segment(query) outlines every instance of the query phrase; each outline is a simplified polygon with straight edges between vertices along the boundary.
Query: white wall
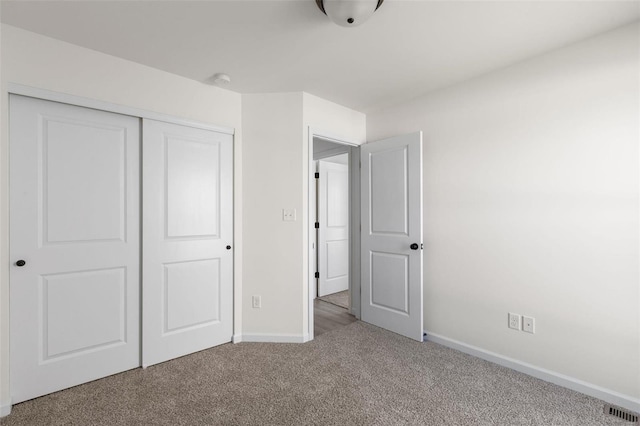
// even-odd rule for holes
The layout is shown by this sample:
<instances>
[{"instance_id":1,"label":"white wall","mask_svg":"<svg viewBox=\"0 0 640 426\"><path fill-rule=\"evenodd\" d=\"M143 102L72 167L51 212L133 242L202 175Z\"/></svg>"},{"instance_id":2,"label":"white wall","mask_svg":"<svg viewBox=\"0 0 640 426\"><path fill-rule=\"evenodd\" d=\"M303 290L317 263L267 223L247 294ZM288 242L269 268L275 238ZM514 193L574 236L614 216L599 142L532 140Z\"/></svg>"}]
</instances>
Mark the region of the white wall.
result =
<instances>
[{"instance_id":1,"label":"white wall","mask_svg":"<svg viewBox=\"0 0 640 426\"><path fill-rule=\"evenodd\" d=\"M629 26L367 116L369 141L418 130L424 130L425 324L426 331L574 378L624 395L628 400L640 403L639 180L639 26ZM535 335L507 329L507 311L536 317Z\"/></svg>"},{"instance_id":2,"label":"white wall","mask_svg":"<svg viewBox=\"0 0 640 426\"><path fill-rule=\"evenodd\" d=\"M366 116L365 114L331 102L307 93L303 94L304 121L307 128L310 127L321 132L324 136L332 136L343 141L347 141L356 144L360 144L366 142Z\"/></svg>"},{"instance_id":3,"label":"white wall","mask_svg":"<svg viewBox=\"0 0 640 426\"><path fill-rule=\"evenodd\" d=\"M348 153L344 153L346 154L341 154L333 156L327 157L322 158L322 161L338 164L347 165L349 164L349 157Z\"/></svg>"},{"instance_id":4,"label":"white wall","mask_svg":"<svg viewBox=\"0 0 640 426\"><path fill-rule=\"evenodd\" d=\"M8 147L7 82L15 83L175 116L236 129L234 154L235 264L234 276L236 288L236 299L239 303L242 286L242 225L240 213L242 209L242 165L240 161L242 152L241 121L241 95L124 60L42 36L3 24L1 30L1 97L0 108L2 129L0 144L0 259L1 265L9 265L8 250ZM8 324L8 294L9 288L7 268L3 267L0 273L0 388L0 405L5 406L9 403ZM241 305L237 303L234 310L236 330L241 326Z\"/></svg>"},{"instance_id":5,"label":"white wall","mask_svg":"<svg viewBox=\"0 0 640 426\"><path fill-rule=\"evenodd\" d=\"M328 141L317 137L313 137L313 159L319 159L329 157L350 151L350 147L346 145Z\"/></svg>"},{"instance_id":6,"label":"white wall","mask_svg":"<svg viewBox=\"0 0 640 426\"><path fill-rule=\"evenodd\" d=\"M360 143L365 140L365 118L363 114L302 92L294 93L252 94L242 95L243 149L243 196L244 257L243 298L243 340L302 341L307 340L308 322L308 225L309 126L345 140ZM285 209L297 209L296 222L283 222L281 210ZM262 307L257 309L252 308L252 295L261 295Z\"/></svg>"},{"instance_id":7,"label":"white wall","mask_svg":"<svg viewBox=\"0 0 640 426\"><path fill-rule=\"evenodd\" d=\"M244 148L242 160L244 173L243 182L244 270L243 297L243 340L272 340L277 335L281 340L302 341L305 333L303 329L302 284L303 257L301 252L303 228L303 199L302 92L291 93L242 95L243 138ZM283 208L296 210L298 219L294 222L283 222L282 217ZM252 295L261 296L263 306L259 309L252 308Z\"/></svg>"}]
</instances>

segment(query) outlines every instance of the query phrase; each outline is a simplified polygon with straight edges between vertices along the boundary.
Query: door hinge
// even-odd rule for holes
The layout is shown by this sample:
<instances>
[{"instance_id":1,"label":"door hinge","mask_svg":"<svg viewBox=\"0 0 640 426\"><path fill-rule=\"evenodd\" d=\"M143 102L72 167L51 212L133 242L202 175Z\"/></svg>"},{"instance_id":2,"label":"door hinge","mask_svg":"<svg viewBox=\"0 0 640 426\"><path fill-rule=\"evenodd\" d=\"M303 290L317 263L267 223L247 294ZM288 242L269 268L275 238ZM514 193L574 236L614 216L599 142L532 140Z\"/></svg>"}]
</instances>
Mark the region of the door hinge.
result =
<instances>
[{"instance_id":1,"label":"door hinge","mask_svg":"<svg viewBox=\"0 0 640 426\"><path fill-rule=\"evenodd\" d=\"M319 229L320 225L319 222L315 222L315 228L318 229Z\"/></svg>"},{"instance_id":2,"label":"door hinge","mask_svg":"<svg viewBox=\"0 0 640 426\"><path fill-rule=\"evenodd\" d=\"M320 278L320 276L319 272L315 272L315 278L318 279Z\"/></svg>"},{"instance_id":3,"label":"door hinge","mask_svg":"<svg viewBox=\"0 0 640 426\"><path fill-rule=\"evenodd\" d=\"M317 179L320 178L320 175L317 171L315 174L315 178Z\"/></svg>"}]
</instances>

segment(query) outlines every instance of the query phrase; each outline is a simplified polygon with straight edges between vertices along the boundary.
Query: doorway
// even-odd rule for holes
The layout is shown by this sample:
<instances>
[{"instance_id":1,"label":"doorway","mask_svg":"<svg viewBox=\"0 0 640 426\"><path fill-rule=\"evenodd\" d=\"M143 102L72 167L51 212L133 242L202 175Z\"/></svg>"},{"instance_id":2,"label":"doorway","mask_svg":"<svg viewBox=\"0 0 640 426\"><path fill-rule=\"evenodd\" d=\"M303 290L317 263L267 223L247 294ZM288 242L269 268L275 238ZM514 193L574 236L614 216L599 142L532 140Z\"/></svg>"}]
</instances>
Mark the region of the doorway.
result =
<instances>
[{"instance_id":1,"label":"doorway","mask_svg":"<svg viewBox=\"0 0 640 426\"><path fill-rule=\"evenodd\" d=\"M309 341L314 337L314 308L317 280L315 276L318 252L314 225L316 208L316 188L314 162L325 154L338 155L348 150L349 160L349 277L350 313L358 319L416 340L423 341L423 257L422 132L396 136L362 145L353 145L335 138L328 138L309 129L309 272Z\"/></svg>"},{"instance_id":2,"label":"doorway","mask_svg":"<svg viewBox=\"0 0 640 426\"><path fill-rule=\"evenodd\" d=\"M359 260L358 249L353 246L360 240L355 231L360 229L353 217L358 218L359 211L354 204L354 198L359 202L359 187L354 187L354 175L358 175L359 157L358 147L347 142L314 133L310 133L310 205L309 214L311 251L310 262L310 276L309 333L311 337L316 336L356 321L359 313L359 289L355 284L354 276L359 276L359 266L353 264Z\"/></svg>"}]
</instances>

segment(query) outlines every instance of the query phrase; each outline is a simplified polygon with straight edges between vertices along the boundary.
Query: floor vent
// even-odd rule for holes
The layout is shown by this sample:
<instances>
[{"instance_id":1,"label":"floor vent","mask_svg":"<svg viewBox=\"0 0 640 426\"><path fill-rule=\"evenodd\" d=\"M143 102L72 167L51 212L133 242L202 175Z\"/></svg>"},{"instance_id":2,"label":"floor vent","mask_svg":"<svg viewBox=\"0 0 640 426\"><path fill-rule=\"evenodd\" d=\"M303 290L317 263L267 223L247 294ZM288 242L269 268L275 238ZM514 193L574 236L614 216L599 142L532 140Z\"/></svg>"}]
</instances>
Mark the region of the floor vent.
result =
<instances>
[{"instance_id":1,"label":"floor vent","mask_svg":"<svg viewBox=\"0 0 640 426\"><path fill-rule=\"evenodd\" d=\"M627 410L623 409L607 404L604 407L604 413L631 422L638 424L639 419L638 415Z\"/></svg>"}]
</instances>

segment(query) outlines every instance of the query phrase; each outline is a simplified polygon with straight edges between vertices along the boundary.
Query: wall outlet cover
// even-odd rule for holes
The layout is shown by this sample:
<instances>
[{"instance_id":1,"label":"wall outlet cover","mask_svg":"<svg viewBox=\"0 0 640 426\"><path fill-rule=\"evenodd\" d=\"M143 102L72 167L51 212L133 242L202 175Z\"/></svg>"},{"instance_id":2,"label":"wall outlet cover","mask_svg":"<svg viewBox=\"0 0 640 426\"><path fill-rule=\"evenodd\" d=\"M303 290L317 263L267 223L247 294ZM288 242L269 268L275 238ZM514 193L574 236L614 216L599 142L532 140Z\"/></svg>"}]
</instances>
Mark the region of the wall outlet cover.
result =
<instances>
[{"instance_id":1,"label":"wall outlet cover","mask_svg":"<svg viewBox=\"0 0 640 426\"><path fill-rule=\"evenodd\" d=\"M521 316L518 314L512 313L508 313L508 327L512 329L519 330L520 330L521 320Z\"/></svg>"}]
</instances>

